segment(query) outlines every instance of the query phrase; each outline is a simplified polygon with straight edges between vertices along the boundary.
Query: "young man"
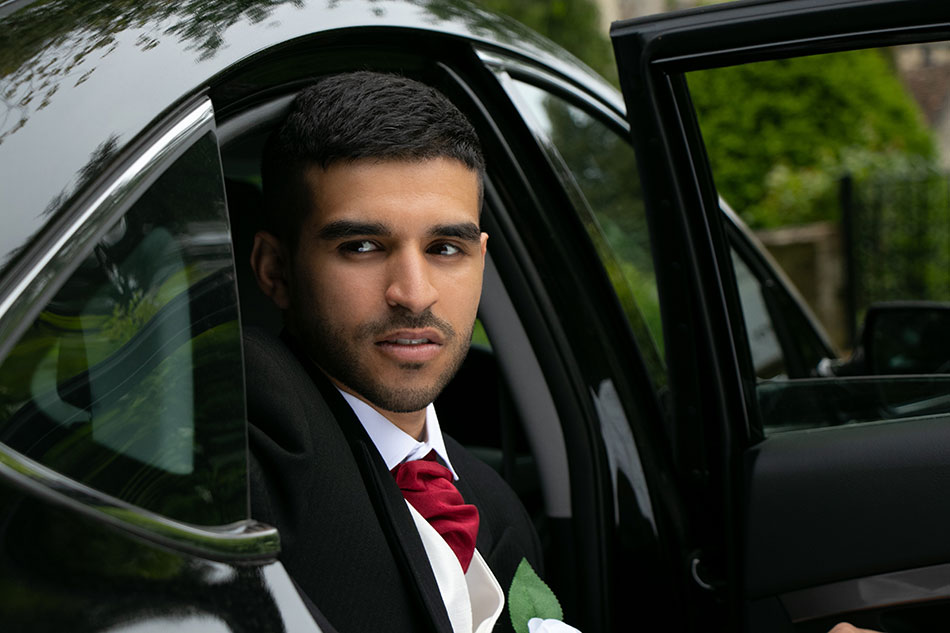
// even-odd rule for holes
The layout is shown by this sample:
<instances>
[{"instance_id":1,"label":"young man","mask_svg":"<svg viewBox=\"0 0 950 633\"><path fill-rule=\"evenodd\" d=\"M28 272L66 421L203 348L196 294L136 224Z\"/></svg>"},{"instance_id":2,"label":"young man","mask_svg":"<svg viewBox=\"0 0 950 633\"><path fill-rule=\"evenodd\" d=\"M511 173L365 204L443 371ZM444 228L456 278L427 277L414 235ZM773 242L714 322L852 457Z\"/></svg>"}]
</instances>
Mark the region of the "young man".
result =
<instances>
[{"instance_id":1,"label":"young man","mask_svg":"<svg viewBox=\"0 0 950 633\"><path fill-rule=\"evenodd\" d=\"M514 572L523 557L540 569L540 548L532 524L516 496L495 473L442 433L432 402L454 375L467 353L478 306L488 236L478 228L485 168L478 141L470 123L443 95L425 85L398 76L361 72L329 77L298 95L286 120L267 142L263 164L265 208L273 227L256 235L251 262L260 288L284 313L283 344L259 339L248 342L249 408L252 456L252 506L255 517L275 524L281 532L284 563L304 592L340 632L391 631L487 632L498 622L503 629L511 626L502 606Z\"/></svg>"}]
</instances>

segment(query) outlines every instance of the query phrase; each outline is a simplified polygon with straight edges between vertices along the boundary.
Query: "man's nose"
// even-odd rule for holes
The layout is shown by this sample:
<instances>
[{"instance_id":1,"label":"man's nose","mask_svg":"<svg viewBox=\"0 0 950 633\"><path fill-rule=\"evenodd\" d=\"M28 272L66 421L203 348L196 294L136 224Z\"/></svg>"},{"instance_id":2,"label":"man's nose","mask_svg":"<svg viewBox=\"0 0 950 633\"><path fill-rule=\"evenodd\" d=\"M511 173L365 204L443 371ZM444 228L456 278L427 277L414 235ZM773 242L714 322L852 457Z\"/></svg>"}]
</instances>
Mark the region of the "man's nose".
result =
<instances>
[{"instance_id":1,"label":"man's nose","mask_svg":"<svg viewBox=\"0 0 950 633\"><path fill-rule=\"evenodd\" d=\"M415 314L420 313L431 307L438 298L438 292L432 282L429 264L424 253L408 251L395 252L390 258L388 274L388 280L385 296L389 305L393 307L400 306Z\"/></svg>"}]
</instances>

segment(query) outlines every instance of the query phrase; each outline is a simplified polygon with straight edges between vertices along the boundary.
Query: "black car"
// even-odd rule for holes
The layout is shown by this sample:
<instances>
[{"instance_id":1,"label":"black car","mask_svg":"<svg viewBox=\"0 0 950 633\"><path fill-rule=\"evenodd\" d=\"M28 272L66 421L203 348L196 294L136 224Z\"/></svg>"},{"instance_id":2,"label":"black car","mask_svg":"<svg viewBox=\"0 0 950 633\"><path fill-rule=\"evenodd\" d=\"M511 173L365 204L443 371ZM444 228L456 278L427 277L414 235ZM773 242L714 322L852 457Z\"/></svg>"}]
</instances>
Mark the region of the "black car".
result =
<instances>
[{"instance_id":1,"label":"black car","mask_svg":"<svg viewBox=\"0 0 950 633\"><path fill-rule=\"evenodd\" d=\"M317 631L317 609L299 594L279 560L279 533L248 516L246 401L241 330L253 326L277 331L281 320L252 282L247 261L251 237L260 226L259 157L264 140L297 91L323 75L357 68L399 72L438 87L471 119L481 137L488 163L483 227L491 236L478 335L466 365L438 403L444 428L508 478L534 516L545 547L546 578L563 604L567 620L587 633L621 630L825 631L842 618L891 631L929 630L950 620L950 380L945 362L898 372L885 361L843 363L773 263L720 204L686 81L691 72L765 60L950 39L950 20L943 2L876 0L741 2L614 24L612 33L624 96L559 48L516 23L460 1L438 0L98 2L8 0L0 3L0 193L0 625L4 631ZM943 304L881 307L868 322L865 354L904 359L912 346L895 344L887 318L905 309L939 328ZM940 357L939 336L913 349Z\"/></svg>"}]
</instances>

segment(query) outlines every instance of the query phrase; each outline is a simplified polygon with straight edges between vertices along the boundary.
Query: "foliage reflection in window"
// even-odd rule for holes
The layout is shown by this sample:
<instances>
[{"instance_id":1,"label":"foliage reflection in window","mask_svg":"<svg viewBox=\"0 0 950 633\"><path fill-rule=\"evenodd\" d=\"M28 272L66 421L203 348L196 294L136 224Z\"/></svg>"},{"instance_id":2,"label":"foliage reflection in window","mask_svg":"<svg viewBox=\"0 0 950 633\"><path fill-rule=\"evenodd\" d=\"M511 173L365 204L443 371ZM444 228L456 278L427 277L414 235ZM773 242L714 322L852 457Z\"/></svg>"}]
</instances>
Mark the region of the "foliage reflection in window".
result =
<instances>
[{"instance_id":1,"label":"foliage reflection in window","mask_svg":"<svg viewBox=\"0 0 950 633\"><path fill-rule=\"evenodd\" d=\"M76 480L150 510L197 524L223 524L246 518L243 390L240 343L229 237L216 142L207 134L166 170L120 219L109 227L0 365L0 440L29 457Z\"/></svg>"},{"instance_id":2,"label":"foliage reflection in window","mask_svg":"<svg viewBox=\"0 0 950 633\"><path fill-rule=\"evenodd\" d=\"M666 385L666 372L663 360L663 333L649 235L634 150L619 134L598 119L556 95L527 83L515 81L523 103L530 108L532 119L554 146L567 171L562 177L572 180L582 198L579 202L588 216L582 218L624 310L645 361L657 385Z\"/></svg>"}]
</instances>

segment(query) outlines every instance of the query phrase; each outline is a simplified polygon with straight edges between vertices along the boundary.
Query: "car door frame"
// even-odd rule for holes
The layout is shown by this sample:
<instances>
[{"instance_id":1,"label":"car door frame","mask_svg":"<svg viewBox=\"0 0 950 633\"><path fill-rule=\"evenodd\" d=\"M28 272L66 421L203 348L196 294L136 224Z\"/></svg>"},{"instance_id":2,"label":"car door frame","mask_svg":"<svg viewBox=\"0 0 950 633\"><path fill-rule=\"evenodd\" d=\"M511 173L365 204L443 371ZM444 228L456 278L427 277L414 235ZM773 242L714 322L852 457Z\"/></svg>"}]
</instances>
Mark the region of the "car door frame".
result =
<instances>
[{"instance_id":1,"label":"car door frame","mask_svg":"<svg viewBox=\"0 0 950 633\"><path fill-rule=\"evenodd\" d=\"M691 572L677 563L676 553L681 549L680 501L678 484L670 471L665 441L661 440L667 430L657 385L644 359L644 344L656 345L636 337L587 230L578 223L569 231L558 230L560 243L545 249L556 258L568 260L575 269L584 264L585 272L578 277L559 275L556 285L573 286L574 313L593 308L599 315L589 314L579 320L593 332L606 336L612 344L599 348L593 335L575 349L566 369L591 375L611 376L626 414L621 425L629 428L629 445L607 446L618 439L605 434L603 418L586 435L594 450L630 451L641 463L631 470L642 470L635 485L642 494L637 504L632 504L619 493L617 481L631 475L619 471L608 475L611 491L609 512L620 518L597 527L608 551L605 566L610 572L610 579L599 579L600 588L586 587L585 601L600 592L600 600L609 602L607 631L628 620L632 607L641 625L679 629L685 620L682 589ZM522 165L532 170L525 185L546 192L559 202L542 204L542 214L550 218L560 215L570 222L577 223L590 211L587 200L553 142L530 117L513 82L527 83L577 108L623 140L628 132L620 107L557 74L553 69L495 53L480 53L520 112L522 121L514 125L533 138L540 155L532 156L522 147ZM571 486L583 496L591 494L594 485L571 471ZM578 418L564 417L565 434L575 432L581 425ZM571 332L582 326L571 326L562 303L560 318ZM568 450L582 452L579 438L575 435ZM597 356L601 367L592 371L588 356ZM535 244L531 258L542 258L542 250ZM653 508L641 517L640 508L631 505ZM586 525L592 515L577 514ZM652 523L650 537L642 527ZM594 393L597 380L587 389Z\"/></svg>"},{"instance_id":2,"label":"car door frame","mask_svg":"<svg viewBox=\"0 0 950 633\"><path fill-rule=\"evenodd\" d=\"M791 456L818 446L815 442L765 441L755 399L755 381L741 317L741 310L715 187L685 79L687 71L758 61L947 37L948 19L939 15L940 4L930 2L789 0L782 2L739 2L615 23L611 31L634 144L637 150L655 251L663 254L656 263L671 385L675 399L673 450L679 471L690 484L688 522L698 528L693 532L698 585L714 596L705 602L705 615L733 630L755 629L760 622L783 622L782 617L757 616L746 595L749 559L761 553L750 546L750 499L757 498L762 456L771 451ZM880 432L889 437L939 432L910 424L900 429L893 426ZM860 449L836 473L846 477L861 461ZM848 437L826 437L847 451ZM873 450L878 440L857 430ZM933 550L932 559L943 555Z\"/></svg>"}]
</instances>

